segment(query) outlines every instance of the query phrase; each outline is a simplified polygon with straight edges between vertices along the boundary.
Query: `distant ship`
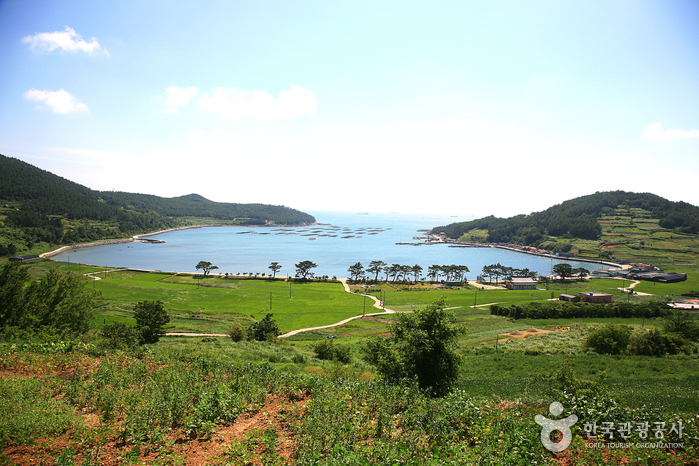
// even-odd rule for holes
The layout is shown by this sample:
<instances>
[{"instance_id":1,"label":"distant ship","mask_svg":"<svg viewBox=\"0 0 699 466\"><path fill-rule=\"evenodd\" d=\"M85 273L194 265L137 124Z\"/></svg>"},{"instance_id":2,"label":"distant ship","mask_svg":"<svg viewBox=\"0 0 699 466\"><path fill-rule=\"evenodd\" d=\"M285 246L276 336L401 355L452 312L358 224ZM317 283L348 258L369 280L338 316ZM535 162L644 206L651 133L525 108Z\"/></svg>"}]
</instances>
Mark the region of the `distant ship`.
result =
<instances>
[{"instance_id":1,"label":"distant ship","mask_svg":"<svg viewBox=\"0 0 699 466\"><path fill-rule=\"evenodd\" d=\"M368 215L368 212L359 212L358 215Z\"/></svg>"}]
</instances>

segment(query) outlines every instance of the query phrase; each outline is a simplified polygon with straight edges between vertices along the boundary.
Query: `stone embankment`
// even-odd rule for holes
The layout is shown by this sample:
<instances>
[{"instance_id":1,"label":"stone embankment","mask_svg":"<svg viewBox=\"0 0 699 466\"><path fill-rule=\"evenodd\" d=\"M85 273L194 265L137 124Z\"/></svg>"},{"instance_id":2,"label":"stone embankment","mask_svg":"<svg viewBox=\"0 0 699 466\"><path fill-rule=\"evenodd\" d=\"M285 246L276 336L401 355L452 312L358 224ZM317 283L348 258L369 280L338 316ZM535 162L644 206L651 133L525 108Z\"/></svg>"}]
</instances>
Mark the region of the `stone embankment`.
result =
<instances>
[{"instance_id":1,"label":"stone embankment","mask_svg":"<svg viewBox=\"0 0 699 466\"><path fill-rule=\"evenodd\" d=\"M78 244L74 245L64 246L56 250L40 254L40 257L45 258L50 258L52 257L68 251L90 247L106 245L115 244L122 244L134 242L136 238L127 238L129 239L111 240L107 240L88 243Z\"/></svg>"}]
</instances>

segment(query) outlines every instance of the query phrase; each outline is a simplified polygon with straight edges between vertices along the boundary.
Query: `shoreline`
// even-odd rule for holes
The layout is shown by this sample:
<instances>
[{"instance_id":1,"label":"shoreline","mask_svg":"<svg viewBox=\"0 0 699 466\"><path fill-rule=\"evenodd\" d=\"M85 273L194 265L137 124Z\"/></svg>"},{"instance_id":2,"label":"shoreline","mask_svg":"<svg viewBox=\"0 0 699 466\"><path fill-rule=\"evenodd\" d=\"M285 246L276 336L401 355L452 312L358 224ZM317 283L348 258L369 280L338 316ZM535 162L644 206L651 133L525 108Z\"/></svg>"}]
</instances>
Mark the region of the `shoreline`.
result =
<instances>
[{"instance_id":1,"label":"shoreline","mask_svg":"<svg viewBox=\"0 0 699 466\"><path fill-rule=\"evenodd\" d=\"M199 224L178 227L138 234L128 238L106 240L63 246L54 250L39 254L39 258L45 258L49 259L66 252L91 247L118 244L125 244L135 242L148 242L146 238L162 234L185 230L217 227L256 228L278 227L287 225L237 225L215 224ZM514 252L532 255L553 260L584 262L609 267L624 269L623 265L608 261L574 257L563 257L520 249L516 247L507 245L492 243L482 245L481 247L497 248ZM299 225L297 227L320 225L327 225L319 222L313 222L315 223ZM445 244L446 242L439 241L431 244Z\"/></svg>"},{"instance_id":2,"label":"shoreline","mask_svg":"<svg viewBox=\"0 0 699 466\"><path fill-rule=\"evenodd\" d=\"M76 244L63 246L57 249L39 254L39 258L51 258L57 255L73 250L106 245L117 244L123 244L141 241L143 237L148 237L171 232L193 229L217 227L253 227L257 228L277 226L280 225L236 225L214 224L201 224L197 225L191 225L144 233L133 236L129 238L102 240L93 242ZM317 225L317 222L307 225Z\"/></svg>"}]
</instances>

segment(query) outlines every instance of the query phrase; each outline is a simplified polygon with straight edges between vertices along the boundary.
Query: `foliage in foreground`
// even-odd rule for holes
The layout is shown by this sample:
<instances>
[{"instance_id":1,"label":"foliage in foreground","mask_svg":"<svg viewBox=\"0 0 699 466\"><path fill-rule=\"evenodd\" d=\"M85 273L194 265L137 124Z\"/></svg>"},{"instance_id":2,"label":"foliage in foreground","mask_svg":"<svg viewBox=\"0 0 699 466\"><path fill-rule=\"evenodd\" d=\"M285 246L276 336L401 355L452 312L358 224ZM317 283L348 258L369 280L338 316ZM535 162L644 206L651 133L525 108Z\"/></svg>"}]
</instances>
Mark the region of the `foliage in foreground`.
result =
<instances>
[{"instance_id":1,"label":"foliage in foreground","mask_svg":"<svg viewBox=\"0 0 699 466\"><path fill-rule=\"evenodd\" d=\"M458 353L458 337L465 332L464 328L454 325L452 313L444 309L445 303L443 298L423 309L412 313L400 314L398 320L389 326L391 337L385 339L380 337L369 339L364 347L365 360L376 366L378 372L388 381L397 382L406 379L415 379L422 390L430 390L436 396L445 395L451 390L457 379L461 357Z\"/></svg>"},{"instance_id":2,"label":"foliage in foreground","mask_svg":"<svg viewBox=\"0 0 699 466\"><path fill-rule=\"evenodd\" d=\"M277 371L268 365L232 365L201 357L163 359L107 356L98 361L73 353L67 356L4 352L1 369L35 370L45 382L10 379L0 381L0 402L7 416L0 417L0 438L8 445L27 444L44 436L69 435L72 458L92 458L99 464L100 452L107 444L119 449L118 455L134 461L165 464L180 462L179 447L200 439L213 438L218 429L260 412L267 420L263 429L250 431L224 445L206 460L211 464L287 464L310 465L362 464L542 464L555 457L541 446L539 426L533 421L536 414L546 414L546 406L499 400L474 400L466 391L455 391L435 399L415 385L401 385L351 379L292 376ZM677 464L697 456L697 428L695 418L663 417L646 409L628 410L600 394L598 387L582 382L565 366L555 374L550 399L562 401L567 413L574 412L580 419L573 429L573 442L564 455L580 459L596 458L598 452L585 446L588 426L627 422L666 422L665 442L683 441L683 451L624 449L607 452L614 458L633 457L636 462L662 461L665 465L677 453ZM80 411L99 415L101 422L91 433L80 432ZM78 367L71 379L49 376L50 372ZM681 421L683 426L683 439L668 430ZM30 430L25 427L46 414L47 421ZM277 401L283 408L273 415L264 413ZM635 430L629 442L644 441Z\"/></svg>"},{"instance_id":3,"label":"foliage in foreground","mask_svg":"<svg viewBox=\"0 0 699 466\"><path fill-rule=\"evenodd\" d=\"M40 280L31 282L27 269L18 262L8 262L0 272L0 327L12 327L25 331L37 331L41 329L49 329L56 334L69 333L83 334L88 331L94 305L94 295L87 291L80 277L71 273L63 275L53 268Z\"/></svg>"}]
</instances>

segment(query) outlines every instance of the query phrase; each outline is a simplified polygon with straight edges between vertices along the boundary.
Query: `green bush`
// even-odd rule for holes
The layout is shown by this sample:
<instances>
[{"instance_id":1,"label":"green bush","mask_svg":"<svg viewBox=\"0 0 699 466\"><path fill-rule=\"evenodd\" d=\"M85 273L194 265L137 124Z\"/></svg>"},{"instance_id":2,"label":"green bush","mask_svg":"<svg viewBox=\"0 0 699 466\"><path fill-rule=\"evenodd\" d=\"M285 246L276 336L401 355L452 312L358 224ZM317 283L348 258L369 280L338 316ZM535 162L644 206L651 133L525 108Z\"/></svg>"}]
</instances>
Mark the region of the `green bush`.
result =
<instances>
[{"instance_id":1,"label":"green bush","mask_svg":"<svg viewBox=\"0 0 699 466\"><path fill-rule=\"evenodd\" d=\"M164 331L164 326L171 320L165 309L163 301L150 301L146 300L136 304L134 310L137 328L141 333L142 343L153 343L157 342Z\"/></svg>"},{"instance_id":2,"label":"green bush","mask_svg":"<svg viewBox=\"0 0 699 466\"><path fill-rule=\"evenodd\" d=\"M72 273L62 274L54 269L49 270L42 279L31 282L27 269L15 261L5 265L0 271L0 327L15 327L25 330L36 331L50 326L56 333L77 333L82 334L87 333L94 306L94 294L87 291L84 282L80 276Z\"/></svg>"},{"instance_id":3,"label":"green bush","mask_svg":"<svg viewBox=\"0 0 699 466\"><path fill-rule=\"evenodd\" d=\"M392 335L389 339L375 338L368 340L363 349L367 362L376 366L379 373L388 381L395 382L404 379L416 379L421 389L429 390L432 395L441 396L448 394L457 380L461 356L457 353L458 345L458 337L466 330L452 324L454 314L443 309L446 305L442 298L423 309L412 313L400 314L398 320L389 326Z\"/></svg>"},{"instance_id":4,"label":"green bush","mask_svg":"<svg viewBox=\"0 0 699 466\"><path fill-rule=\"evenodd\" d=\"M591 332L586 341L585 346L600 354L620 354L625 352L629 343L632 329L629 326L617 324L609 324L596 329Z\"/></svg>"},{"instance_id":5,"label":"green bush","mask_svg":"<svg viewBox=\"0 0 699 466\"><path fill-rule=\"evenodd\" d=\"M351 351L349 346L345 345L337 345L331 340L325 340L317 342L314 347L314 351L318 359L327 360L334 360L346 364L350 362L351 358L350 353Z\"/></svg>"},{"instance_id":6,"label":"green bush","mask_svg":"<svg viewBox=\"0 0 699 466\"><path fill-rule=\"evenodd\" d=\"M280 333L277 323L271 319L273 313L268 313L264 318L253 323L248 329L248 336L253 339L259 341L266 341L275 339Z\"/></svg>"},{"instance_id":7,"label":"green bush","mask_svg":"<svg viewBox=\"0 0 699 466\"><path fill-rule=\"evenodd\" d=\"M121 322L114 322L114 323L106 325L101 328L100 335L105 338L102 343L105 348L114 349L131 349L137 346L141 337L141 333L134 327Z\"/></svg>"},{"instance_id":8,"label":"green bush","mask_svg":"<svg viewBox=\"0 0 699 466\"><path fill-rule=\"evenodd\" d=\"M246 330L241 327L235 323L231 325L228 331L228 334L233 341L238 342L245 340L246 336Z\"/></svg>"},{"instance_id":9,"label":"green bush","mask_svg":"<svg viewBox=\"0 0 699 466\"><path fill-rule=\"evenodd\" d=\"M673 355L682 352L690 352L689 347L685 339L680 334L667 333L654 329L647 332L634 334L631 338L629 344L629 354L652 356L663 356L667 354Z\"/></svg>"},{"instance_id":10,"label":"green bush","mask_svg":"<svg viewBox=\"0 0 699 466\"><path fill-rule=\"evenodd\" d=\"M691 340L695 340L699 339L699 325L693 321L692 316L689 312L677 310L673 310L665 318L663 324L663 330L667 333L673 333L681 335L685 338Z\"/></svg>"}]
</instances>

